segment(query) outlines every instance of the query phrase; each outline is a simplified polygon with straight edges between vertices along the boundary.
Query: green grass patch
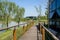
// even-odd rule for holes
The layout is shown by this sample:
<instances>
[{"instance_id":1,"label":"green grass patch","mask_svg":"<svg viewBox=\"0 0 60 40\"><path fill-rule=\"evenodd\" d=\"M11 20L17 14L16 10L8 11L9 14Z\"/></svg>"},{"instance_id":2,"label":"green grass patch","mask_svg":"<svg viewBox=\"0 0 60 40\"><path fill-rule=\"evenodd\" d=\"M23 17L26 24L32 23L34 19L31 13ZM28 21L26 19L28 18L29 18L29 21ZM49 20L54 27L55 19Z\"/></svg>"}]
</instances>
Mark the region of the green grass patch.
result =
<instances>
[{"instance_id":1,"label":"green grass patch","mask_svg":"<svg viewBox=\"0 0 60 40\"><path fill-rule=\"evenodd\" d=\"M1 34L0 35L0 40L12 40L13 38L13 30L9 29L11 30L7 30ZM17 28L16 32L17 38L18 40L18 36L19 38L22 33L23 32L22 27L18 27L20 28Z\"/></svg>"},{"instance_id":2,"label":"green grass patch","mask_svg":"<svg viewBox=\"0 0 60 40\"><path fill-rule=\"evenodd\" d=\"M5 32L0 35L0 39L1 38L5 37L12 32L10 29L9 31Z\"/></svg>"},{"instance_id":3,"label":"green grass patch","mask_svg":"<svg viewBox=\"0 0 60 40\"><path fill-rule=\"evenodd\" d=\"M14 30L11 29L7 30L1 34L0 35L0 40L13 40L13 31ZM17 27L16 32L16 34L17 40L28 30L31 26L32 25L26 26L25 26L24 30L23 27Z\"/></svg>"},{"instance_id":4,"label":"green grass patch","mask_svg":"<svg viewBox=\"0 0 60 40\"><path fill-rule=\"evenodd\" d=\"M20 38L23 33L23 28L21 27L19 27L16 31L17 40Z\"/></svg>"},{"instance_id":5,"label":"green grass patch","mask_svg":"<svg viewBox=\"0 0 60 40\"><path fill-rule=\"evenodd\" d=\"M3 40L8 39L9 35L10 36L12 32L12 30L7 30L0 35L0 40Z\"/></svg>"}]
</instances>

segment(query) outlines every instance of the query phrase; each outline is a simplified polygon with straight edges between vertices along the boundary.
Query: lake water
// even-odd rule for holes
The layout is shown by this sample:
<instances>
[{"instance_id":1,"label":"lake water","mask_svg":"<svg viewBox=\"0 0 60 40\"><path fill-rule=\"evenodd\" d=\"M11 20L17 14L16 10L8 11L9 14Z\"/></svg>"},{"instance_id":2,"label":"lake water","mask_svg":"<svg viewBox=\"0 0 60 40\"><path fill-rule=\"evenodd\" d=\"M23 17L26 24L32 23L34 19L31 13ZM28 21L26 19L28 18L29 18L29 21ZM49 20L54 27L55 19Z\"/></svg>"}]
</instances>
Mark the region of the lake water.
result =
<instances>
[{"instance_id":1,"label":"lake water","mask_svg":"<svg viewBox=\"0 0 60 40\"><path fill-rule=\"evenodd\" d=\"M9 27L13 26L18 25L18 23L14 22L15 21L11 21L8 25L8 27ZM23 24L27 22L20 22L19 24ZM0 28L2 28L2 24L0 24ZM19 25L22 27L24 25ZM4 26L4 28L7 27L7 26ZM0 33L2 32L4 31L0 31Z\"/></svg>"},{"instance_id":2,"label":"lake water","mask_svg":"<svg viewBox=\"0 0 60 40\"><path fill-rule=\"evenodd\" d=\"M8 24L8 28L9 27L13 26L18 25L18 23L17 23L13 21L12 21ZM20 22L19 24L22 24L27 23L25 22ZM0 24L0 28L2 28L2 24ZM24 25L20 25L22 26Z\"/></svg>"}]
</instances>

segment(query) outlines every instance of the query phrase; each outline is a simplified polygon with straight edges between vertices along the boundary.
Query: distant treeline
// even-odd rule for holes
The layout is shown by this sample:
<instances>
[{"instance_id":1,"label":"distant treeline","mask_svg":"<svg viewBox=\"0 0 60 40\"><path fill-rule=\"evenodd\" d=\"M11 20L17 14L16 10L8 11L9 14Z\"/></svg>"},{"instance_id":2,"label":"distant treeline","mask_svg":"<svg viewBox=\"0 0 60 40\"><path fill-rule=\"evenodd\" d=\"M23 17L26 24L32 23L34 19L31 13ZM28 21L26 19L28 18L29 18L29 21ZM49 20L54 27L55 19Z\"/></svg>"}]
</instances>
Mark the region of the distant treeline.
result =
<instances>
[{"instance_id":1,"label":"distant treeline","mask_svg":"<svg viewBox=\"0 0 60 40\"><path fill-rule=\"evenodd\" d=\"M29 19L37 20L39 18L35 16L29 16L24 19L31 20ZM41 15L40 20L47 20L47 16L42 16Z\"/></svg>"}]
</instances>

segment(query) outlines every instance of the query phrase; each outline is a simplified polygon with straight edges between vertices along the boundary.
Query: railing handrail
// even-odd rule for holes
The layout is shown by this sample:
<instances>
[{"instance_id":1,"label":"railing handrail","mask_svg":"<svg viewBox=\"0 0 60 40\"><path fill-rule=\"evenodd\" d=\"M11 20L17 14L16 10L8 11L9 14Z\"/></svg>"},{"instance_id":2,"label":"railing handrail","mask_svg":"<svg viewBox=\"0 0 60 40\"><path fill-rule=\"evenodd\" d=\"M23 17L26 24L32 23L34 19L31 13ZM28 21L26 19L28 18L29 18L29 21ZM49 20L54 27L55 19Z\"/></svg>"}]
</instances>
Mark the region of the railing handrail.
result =
<instances>
[{"instance_id":1,"label":"railing handrail","mask_svg":"<svg viewBox=\"0 0 60 40\"><path fill-rule=\"evenodd\" d=\"M26 32L28 29L29 28L32 26L33 26L34 22L32 21L28 22L30 21L27 22L22 24L18 24L14 26L9 27L0 29L0 31L6 30L11 28L15 28L13 30L13 40L17 40L17 39L16 32L17 34L16 27L18 27L19 25L23 25L23 35L25 31ZM26 26L25 28L25 24L27 24ZM29 27L28 28L28 26L29 26Z\"/></svg>"},{"instance_id":2,"label":"railing handrail","mask_svg":"<svg viewBox=\"0 0 60 40\"><path fill-rule=\"evenodd\" d=\"M17 24L17 25L5 28L1 28L0 31L6 30L11 28L16 27L19 25L24 25L29 23L24 23L22 24Z\"/></svg>"},{"instance_id":3,"label":"railing handrail","mask_svg":"<svg viewBox=\"0 0 60 40\"><path fill-rule=\"evenodd\" d=\"M44 26L40 23L40 24L43 28L43 29L49 33L50 35L51 33L51 36L56 40L60 40L51 32Z\"/></svg>"}]
</instances>

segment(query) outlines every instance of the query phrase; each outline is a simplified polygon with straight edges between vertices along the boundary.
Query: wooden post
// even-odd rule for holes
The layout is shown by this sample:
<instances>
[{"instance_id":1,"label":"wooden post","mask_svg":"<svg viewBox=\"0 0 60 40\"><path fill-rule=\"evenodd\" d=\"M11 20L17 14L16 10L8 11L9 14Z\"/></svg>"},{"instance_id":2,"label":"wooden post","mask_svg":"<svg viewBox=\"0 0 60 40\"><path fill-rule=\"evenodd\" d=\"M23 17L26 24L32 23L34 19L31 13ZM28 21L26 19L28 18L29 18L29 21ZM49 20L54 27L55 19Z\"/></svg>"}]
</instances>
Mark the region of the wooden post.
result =
<instances>
[{"instance_id":1,"label":"wooden post","mask_svg":"<svg viewBox=\"0 0 60 40\"><path fill-rule=\"evenodd\" d=\"M28 23L27 25L27 30L28 28Z\"/></svg>"},{"instance_id":2,"label":"wooden post","mask_svg":"<svg viewBox=\"0 0 60 40\"><path fill-rule=\"evenodd\" d=\"M14 27L13 34L13 40L16 40L16 27Z\"/></svg>"},{"instance_id":3,"label":"wooden post","mask_svg":"<svg viewBox=\"0 0 60 40\"><path fill-rule=\"evenodd\" d=\"M40 24L40 34L42 32L42 28Z\"/></svg>"},{"instance_id":4,"label":"wooden post","mask_svg":"<svg viewBox=\"0 0 60 40\"><path fill-rule=\"evenodd\" d=\"M23 32L24 30L24 24L23 26Z\"/></svg>"},{"instance_id":5,"label":"wooden post","mask_svg":"<svg viewBox=\"0 0 60 40\"><path fill-rule=\"evenodd\" d=\"M45 30L42 26L42 40L45 40Z\"/></svg>"},{"instance_id":6,"label":"wooden post","mask_svg":"<svg viewBox=\"0 0 60 40\"><path fill-rule=\"evenodd\" d=\"M27 25L27 30L28 28L28 23Z\"/></svg>"}]
</instances>

